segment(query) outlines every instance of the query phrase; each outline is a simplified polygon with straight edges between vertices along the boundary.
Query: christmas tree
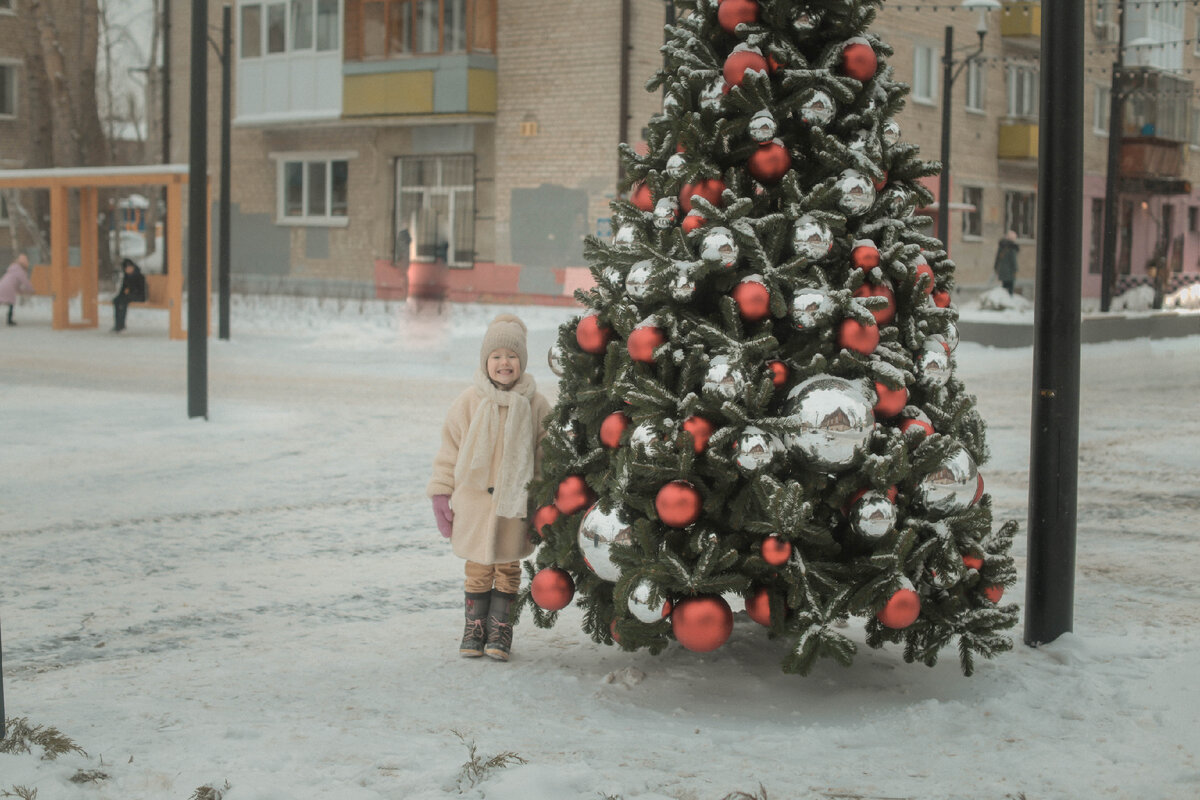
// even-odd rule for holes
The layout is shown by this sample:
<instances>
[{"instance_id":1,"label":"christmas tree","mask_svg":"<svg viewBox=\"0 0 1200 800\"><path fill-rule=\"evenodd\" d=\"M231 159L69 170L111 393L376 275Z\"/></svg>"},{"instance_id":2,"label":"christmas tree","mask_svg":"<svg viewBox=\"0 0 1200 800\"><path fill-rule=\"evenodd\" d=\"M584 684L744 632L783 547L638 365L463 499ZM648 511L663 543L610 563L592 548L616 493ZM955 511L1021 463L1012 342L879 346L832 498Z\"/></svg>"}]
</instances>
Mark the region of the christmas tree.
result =
<instances>
[{"instance_id":1,"label":"christmas tree","mask_svg":"<svg viewBox=\"0 0 1200 800\"><path fill-rule=\"evenodd\" d=\"M869 31L879 3L846 0L677 0L682 18L667 28L666 63L646 88L664 92L663 111L649 120L646 153L621 145L627 198L613 202L613 241L589 239L585 251L597 285L576 295L588 312L563 326L549 359L560 379L559 399L547 426L542 474L531 487L540 547L527 567L535 623L547 628L574 596L584 610L583 628L598 642L660 652L672 639L697 652L715 650L730 636L734 616L726 598L743 598L749 617L791 644L782 669L806 675L821 656L849 664L857 650L845 621L863 617L867 646L904 642L904 659L934 665L941 649L956 641L964 674L972 673L974 658L1008 650L1018 607L998 602L1016 576L1009 553L1015 522L992 530L991 503L976 467L987 457L983 423L954 369L957 314L950 300L954 266L917 209L933 200L918 180L939 170L902 139L895 118L908 91L886 65L892 50Z\"/></svg>"}]
</instances>

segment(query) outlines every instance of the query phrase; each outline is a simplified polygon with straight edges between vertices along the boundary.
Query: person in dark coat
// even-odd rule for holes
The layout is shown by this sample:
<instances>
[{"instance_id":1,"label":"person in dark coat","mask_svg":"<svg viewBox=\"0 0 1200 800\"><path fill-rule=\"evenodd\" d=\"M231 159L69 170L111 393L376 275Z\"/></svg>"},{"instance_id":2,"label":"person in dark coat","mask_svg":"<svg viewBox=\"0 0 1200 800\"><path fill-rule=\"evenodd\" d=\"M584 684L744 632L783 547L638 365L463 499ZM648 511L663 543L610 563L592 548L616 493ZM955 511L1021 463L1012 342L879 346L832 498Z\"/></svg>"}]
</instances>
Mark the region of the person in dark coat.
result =
<instances>
[{"instance_id":1,"label":"person in dark coat","mask_svg":"<svg viewBox=\"0 0 1200 800\"><path fill-rule=\"evenodd\" d=\"M128 305L133 302L144 302L147 296L146 281L144 276L139 267L129 257L122 260L123 275L119 289L112 302L114 310L114 323L113 332L119 332L125 330L125 321Z\"/></svg>"},{"instance_id":2,"label":"person in dark coat","mask_svg":"<svg viewBox=\"0 0 1200 800\"><path fill-rule=\"evenodd\" d=\"M1017 233L1011 229L999 243L994 264L994 271L1002 286L1012 295L1015 287L1015 281L1018 270L1018 255L1019 247L1017 243Z\"/></svg>"}]
</instances>

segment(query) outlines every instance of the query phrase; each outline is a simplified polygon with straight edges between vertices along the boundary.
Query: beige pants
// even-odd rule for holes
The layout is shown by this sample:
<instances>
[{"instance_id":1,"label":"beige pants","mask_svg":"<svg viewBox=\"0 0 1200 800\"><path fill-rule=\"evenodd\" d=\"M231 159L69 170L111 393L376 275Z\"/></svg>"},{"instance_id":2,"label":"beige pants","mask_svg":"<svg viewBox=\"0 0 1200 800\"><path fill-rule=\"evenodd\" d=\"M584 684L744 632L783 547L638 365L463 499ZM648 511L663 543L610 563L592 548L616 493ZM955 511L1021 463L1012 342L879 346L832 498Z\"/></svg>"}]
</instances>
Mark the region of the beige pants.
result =
<instances>
[{"instance_id":1,"label":"beige pants","mask_svg":"<svg viewBox=\"0 0 1200 800\"><path fill-rule=\"evenodd\" d=\"M520 561L515 561L506 563L490 564L482 564L468 560L465 563L465 591L472 593L490 592L494 588L499 591L514 594L518 592L520 586L521 572Z\"/></svg>"}]
</instances>

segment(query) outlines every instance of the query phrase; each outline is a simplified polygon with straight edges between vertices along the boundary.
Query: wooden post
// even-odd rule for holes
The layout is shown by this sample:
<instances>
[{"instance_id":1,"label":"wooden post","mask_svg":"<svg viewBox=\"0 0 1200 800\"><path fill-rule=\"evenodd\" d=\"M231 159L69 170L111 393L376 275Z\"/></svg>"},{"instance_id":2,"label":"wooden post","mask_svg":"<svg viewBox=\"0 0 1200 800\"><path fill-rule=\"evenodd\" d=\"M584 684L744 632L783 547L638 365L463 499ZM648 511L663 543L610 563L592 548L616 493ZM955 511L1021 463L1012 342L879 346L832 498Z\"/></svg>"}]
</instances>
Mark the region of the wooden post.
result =
<instances>
[{"instance_id":1,"label":"wooden post","mask_svg":"<svg viewBox=\"0 0 1200 800\"><path fill-rule=\"evenodd\" d=\"M171 339L178 340L187 339L183 326L182 292L183 282L182 220L182 181L177 177L167 186L167 227L165 239L168 244L167 252L169 261L167 268L167 292L169 308L169 334Z\"/></svg>"},{"instance_id":2,"label":"wooden post","mask_svg":"<svg viewBox=\"0 0 1200 800\"><path fill-rule=\"evenodd\" d=\"M98 219L98 190L94 187L85 187L80 189L79 213L80 221L80 286L83 323L79 327L98 328L98 274L99 262L97 217Z\"/></svg>"},{"instance_id":3,"label":"wooden post","mask_svg":"<svg viewBox=\"0 0 1200 800\"><path fill-rule=\"evenodd\" d=\"M64 185L56 183L49 186L51 213L50 249L50 282L53 299L52 312L52 327L55 331L69 328L69 290L67 273L69 254L69 189Z\"/></svg>"}]
</instances>

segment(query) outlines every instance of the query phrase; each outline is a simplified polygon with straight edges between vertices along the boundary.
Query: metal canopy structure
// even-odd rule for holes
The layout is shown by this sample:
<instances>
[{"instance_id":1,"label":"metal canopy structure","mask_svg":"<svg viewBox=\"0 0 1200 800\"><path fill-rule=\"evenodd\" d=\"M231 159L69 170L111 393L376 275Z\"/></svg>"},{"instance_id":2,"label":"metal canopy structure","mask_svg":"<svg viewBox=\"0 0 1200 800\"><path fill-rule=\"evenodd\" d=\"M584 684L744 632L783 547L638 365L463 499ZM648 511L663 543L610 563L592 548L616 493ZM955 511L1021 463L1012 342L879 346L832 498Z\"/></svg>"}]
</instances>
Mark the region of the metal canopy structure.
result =
<instances>
[{"instance_id":1,"label":"metal canopy structure","mask_svg":"<svg viewBox=\"0 0 1200 800\"><path fill-rule=\"evenodd\" d=\"M52 327L56 330L98 327L98 277L95 269L88 268L98 263L99 247L97 227L82 221L98 219L98 192L100 188L157 185L166 187L167 203L164 237L168 258L166 265L168 308L170 319L169 333L172 339L186 339L181 301L183 284L182 217L183 185L189 182L189 164L167 164L166 165L0 170L0 189L29 190L48 190L50 194L50 286L53 299ZM82 321L73 323L70 319L68 272L70 240L70 194L73 190L79 193L80 288L82 297ZM205 264L206 282L211 287L211 264ZM211 218L209 214L206 236L211 237Z\"/></svg>"}]
</instances>

